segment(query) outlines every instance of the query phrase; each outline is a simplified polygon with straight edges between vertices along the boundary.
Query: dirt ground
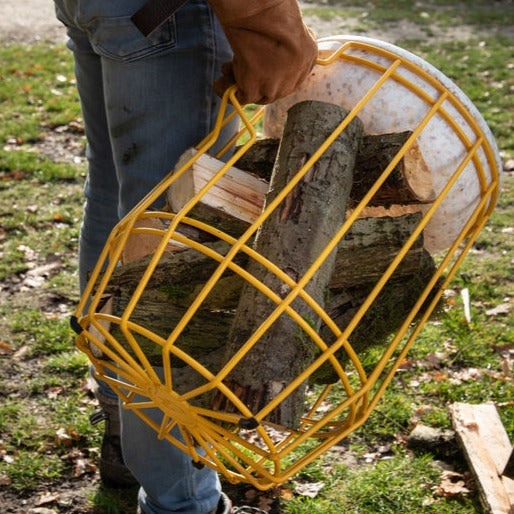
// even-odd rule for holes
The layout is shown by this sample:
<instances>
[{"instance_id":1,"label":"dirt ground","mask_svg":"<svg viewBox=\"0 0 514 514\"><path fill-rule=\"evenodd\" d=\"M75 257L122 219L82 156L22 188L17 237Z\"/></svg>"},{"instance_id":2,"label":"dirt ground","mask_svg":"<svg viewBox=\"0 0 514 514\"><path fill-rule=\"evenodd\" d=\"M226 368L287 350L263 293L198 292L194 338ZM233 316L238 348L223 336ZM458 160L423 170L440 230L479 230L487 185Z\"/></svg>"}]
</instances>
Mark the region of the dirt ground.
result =
<instances>
[{"instance_id":1,"label":"dirt ground","mask_svg":"<svg viewBox=\"0 0 514 514\"><path fill-rule=\"evenodd\" d=\"M66 36L64 28L55 17L53 2L49 0L2 0L0 3L0 39L11 42L26 43L34 43L47 41L55 43L59 43L64 41Z\"/></svg>"},{"instance_id":2,"label":"dirt ground","mask_svg":"<svg viewBox=\"0 0 514 514\"><path fill-rule=\"evenodd\" d=\"M52 0L1 0L0 5L0 40L21 43L34 43L46 41L54 43L62 43L66 38L65 30L55 17L53 4ZM306 17L306 22L318 37L341 34L352 34L359 20L352 18L337 18L329 20L322 20L316 17ZM373 30L366 32L367 36L385 40L393 43L402 39L425 37L417 25L407 20L403 20L393 26L385 26L379 30ZM453 39L464 39L478 35L472 27L464 26L454 26L446 31L434 26L430 28L431 37L438 40ZM506 30L511 36L514 32L514 26ZM299 2L303 6L313 6L313 3Z\"/></svg>"}]
</instances>

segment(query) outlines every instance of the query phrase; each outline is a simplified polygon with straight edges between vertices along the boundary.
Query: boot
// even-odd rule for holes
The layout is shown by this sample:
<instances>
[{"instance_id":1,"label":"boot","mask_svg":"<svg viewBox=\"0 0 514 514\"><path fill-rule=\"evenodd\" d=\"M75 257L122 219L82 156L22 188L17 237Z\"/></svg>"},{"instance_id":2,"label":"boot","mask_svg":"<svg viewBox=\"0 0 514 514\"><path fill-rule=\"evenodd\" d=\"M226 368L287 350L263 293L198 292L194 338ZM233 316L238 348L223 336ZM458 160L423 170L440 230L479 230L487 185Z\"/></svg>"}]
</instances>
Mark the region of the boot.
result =
<instances>
[{"instance_id":1,"label":"boot","mask_svg":"<svg viewBox=\"0 0 514 514\"><path fill-rule=\"evenodd\" d=\"M138 485L136 480L130 471L126 466L121 452L120 422L118 406L118 400L103 395L99 390L95 390L95 395L99 402L100 411L96 412L90 416L90 420L93 425L105 419L104 435L102 440L101 451L99 462L99 470L102 483L106 486L112 488L129 488Z\"/></svg>"}]
</instances>

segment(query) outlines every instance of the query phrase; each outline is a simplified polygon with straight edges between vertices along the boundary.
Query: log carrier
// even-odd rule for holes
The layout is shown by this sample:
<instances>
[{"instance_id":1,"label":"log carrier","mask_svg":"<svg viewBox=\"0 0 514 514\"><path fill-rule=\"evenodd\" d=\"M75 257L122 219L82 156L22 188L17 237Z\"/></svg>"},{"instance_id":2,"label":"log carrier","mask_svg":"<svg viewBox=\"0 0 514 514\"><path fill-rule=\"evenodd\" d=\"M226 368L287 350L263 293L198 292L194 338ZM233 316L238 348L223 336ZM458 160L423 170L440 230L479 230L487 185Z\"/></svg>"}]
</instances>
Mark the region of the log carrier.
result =
<instances>
[{"instance_id":1,"label":"log carrier","mask_svg":"<svg viewBox=\"0 0 514 514\"><path fill-rule=\"evenodd\" d=\"M260 230L253 245L259 252L287 271L293 279L298 280L342 224L346 211L357 204L410 135L405 133L361 137L360 121L354 120L325 154L314 170L310 170ZM419 206L434 199L429 173L415 144L369 204L386 211L392 206L401 215L359 219L352 226L332 257L305 287L322 306L328 297L326 310L341 328L345 326L420 220ZM215 373L275 308L275 304L238 276L227 270L176 344ZM254 413L313 360L315 346L287 314L282 314L228 378L232 388ZM191 249L163 255L131 318L166 338L216 266L216 262ZM399 326L433 273L433 261L424 249L420 236L349 340L356 350L380 343ZM284 186L345 115L338 107L320 102L304 102L291 109L289 127L284 132L267 202ZM232 186L237 188L239 177L260 182L258 198L250 199L261 210L267 185L261 179L269 176L270 162L277 152L277 142L266 140L254 144L237 165L259 174L259 179L234 168ZM194 209L192 214L214 225L221 220L224 230L238 236L256 216L254 206L249 214L234 213L232 208L211 198L203 198L203 205ZM136 252L138 259L119 268L114 274L108 292L114 300L114 312L121 314L149 260ZM303 386L267 418L272 421L295 427L303 411ZM281 296L287 294L281 281L254 262L247 263L246 255L238 255L237 261ZM173 380L179 392L186 391L202 383L202 379L176 358ZM168 197L173 210L178 210L194 193L194 183L171 188ZM328 344L332 336L301 299L296 299L291 306L312 322ZM330 383L338 380L331 365L324 365L311 378L314 383ZM153 364L161 364L161 347L140 337L140 343ZM220 168L207 155L192 166ZM225 242L214 241L209 244L223 255L229 247ZM218 397L214 403L219 409L232 410L224 398ZM251 155L266 144L268 153L265 159ZM312 119L328 118L313 129ZM343 363L347 353L341 350L337 355ZM182 176L185 181L194 175L194 170ZM252 160L260 166L260 171L251 165ZM319 239L306 237L313 233ZM228 336L228 352L224 351Z\"/></svg>"}]
</instances>

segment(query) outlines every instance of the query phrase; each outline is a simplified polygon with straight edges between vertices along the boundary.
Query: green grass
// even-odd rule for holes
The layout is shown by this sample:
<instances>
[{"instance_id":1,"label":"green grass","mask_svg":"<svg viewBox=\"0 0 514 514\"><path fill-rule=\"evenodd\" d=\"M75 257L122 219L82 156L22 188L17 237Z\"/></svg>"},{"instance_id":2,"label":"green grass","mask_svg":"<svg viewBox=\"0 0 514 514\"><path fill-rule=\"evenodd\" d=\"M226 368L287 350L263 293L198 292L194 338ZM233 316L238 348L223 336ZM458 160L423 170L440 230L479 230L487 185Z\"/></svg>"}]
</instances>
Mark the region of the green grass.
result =
<instances>
[{"instance_id":1,"label":"green grass","mask_svg":"<svg viewBox=\"0 0 514 514\"><path fill-rule=\"evenodd\" d=\"M75 121L80 115L80 108L78 104L72 62L69 51L61 46L38 45L31 47L9 45L0 47L0 59L2 66L0 73L0 101L3 106L0 115L0 139L5 140L13 138L20 144L35 142L49 129Z\"/></svg>"},{"instance_id":2,"label":"green grass","mask_svg":"<svg viewBox=\"0 0 514 514\"><path fill-rule=\"evenodd\" d=\"M41 483L73 476L77 459L95 457L99 441L99 429L90 425L88 418L91 408L83 405L80 398L76 393L71 392L68 396L63 395L50 399L42 395L34 409L33 397L0 406L0 427L3 434L2 450L7 457L0 461L0 475L7 475L10 480L10 486L15 490L21 492L31 491Z\"/></svg>"},{"instance_id":3,"label":"green grass","mask_svg":"<svg viewBox=\"0 0 514 514\"><path fill-rule=\"evenodd\" d=\"M44 314L37 310L33 309L19 309L14 314L12 318L11 329L22 341L27 341L27 337L31 343L31 351L36 354L41 355L51 355L69 351L73 346L73 336L69 328L69 324L68 320L57 320L51 317L47 318Z\"/></svg>"},{"instance_id":4,"label":"green grass","mask_svg":"<svg viewBox=\"0 0 514 514\"><path fill-rule=\"evenodd\" d=\"M335 465L331 471L331 478L318 496L313 499L302 497L296 498L286 503L282 512L294 514L338 514L342 512L363 513L386 513L395 514L400 512L461 513L473 512L473 500L465 499L448 502L443 498L438 498L433 494L439 483L440 471L432 465L430 456L421 456L407 459L401 452L373 465L364 466L358 470L352 471L345 467Z\"/></svg>"},{"instance_id":5,"label":"green grass","mask_svg":"<svg viewBox=\"0 0 514 514\"><path fill-rule=\"evenodd\" d=\"M383 29L385 25L396 23L400 20L410 22L417 25L421 33L431 35L430 25L440 28L449 28L461 25L478 28L503 27L510 26L514 10L511 4L504 3L496 5L488 0L473 1L471 7L467 1L429 0L373 0L357 3L350 0L330 0L322 5L307 0L303 13L308 16L316 16L323 20L328 21L338 18L344 19L351 16L360 20L355 29L362 31L373 29Z\"/></svg>"}]
</instances>

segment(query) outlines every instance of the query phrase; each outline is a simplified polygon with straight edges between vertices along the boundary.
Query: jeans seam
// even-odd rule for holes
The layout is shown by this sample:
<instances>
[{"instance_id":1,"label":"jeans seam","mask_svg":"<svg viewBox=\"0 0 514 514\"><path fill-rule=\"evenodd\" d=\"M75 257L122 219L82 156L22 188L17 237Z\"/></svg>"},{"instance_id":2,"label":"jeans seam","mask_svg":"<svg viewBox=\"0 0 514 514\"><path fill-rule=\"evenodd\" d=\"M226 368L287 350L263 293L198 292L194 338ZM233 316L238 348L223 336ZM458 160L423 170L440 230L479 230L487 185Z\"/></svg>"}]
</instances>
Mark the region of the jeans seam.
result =
<instances>
[{"instance_id":1,"label":"jeans seam","mask_svg":"<svg viewBox=\"0 0 514 514\"><path fill-rule=\"evenodd\" d=\"M206 129L206 134L211 132L214 125L213 112L213 92L212 85L215 79L216 62L218 53L218 49L216 33L217 28L216 25L213 12L210 5L206 4L208 17L209 17L209 24L210 30L209 32L210 42L209 48L213 49L209 53L210 58L208 76L208 83L210 86L206 91L206 111L208 114L207 118L209 125Z\"/></svg>"}]
</instances>

